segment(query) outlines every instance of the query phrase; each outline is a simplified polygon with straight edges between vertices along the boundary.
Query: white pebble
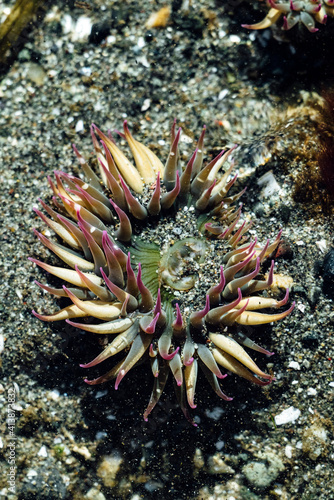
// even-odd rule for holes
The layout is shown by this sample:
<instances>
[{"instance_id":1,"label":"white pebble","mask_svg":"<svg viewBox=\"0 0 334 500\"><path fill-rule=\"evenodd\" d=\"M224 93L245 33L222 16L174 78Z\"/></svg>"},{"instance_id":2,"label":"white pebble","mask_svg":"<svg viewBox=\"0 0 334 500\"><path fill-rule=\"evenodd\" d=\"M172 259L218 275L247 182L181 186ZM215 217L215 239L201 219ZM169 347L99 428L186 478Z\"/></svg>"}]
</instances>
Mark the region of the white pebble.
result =
<instances>
[{"instance_id":1,"label":"white pebble","mask_svg":"<svg viewBox=\"0 0 334 500\"><path fill-rule=\"evenodd\" d=\"M287 458L292 458L292 451L293 449L291 445L286 445L285 450L285 454Z\"/></svg>"},{"instance_id":2,"label":"white pebble","mask_svg":"<svg viewBox=\"0 0 334 500\"><path fill-rule=\"evenodd\" d=\"M308 388L307 390L307 394L310 396L315 396L317 394L317 390L313 388Z\"/></svg>"},{"instance_id":3,"label":"white pebble","mask_svg":"<svg viewBox=\"0 0 334 500\"><path fill-rule=\"evenodd\" d=\"M29 469L27 473L27 477L30 479L38 475L38 473L33 469Z\"/></svg>"},{"instance_id":4,"label":"white pebble","mask_svg":"<svg viewBox=\"0 0 334 500\"><path fill-rule=\"evenodd\" d=\"M295 361L291 361L288 366L288 367L296 370L300 370L300 365L299 363Z\"/></svg>"},{"instance_id":5,"label":"white pebble","mask_svg":"<svg viewBox=\"0 0 334 500\"><path fill-rule=\"evenodd\" d=\"M49 397L54 401L58 400L60 395L59 391L55 389L51 391L48 394Z\"/></svg>"},{"instance_id":6,"label":"white pebble","mask_svg":"<svg viewBox=\"0 0 334 500\"><path fill-rule=\"evenodd\" d=\"M92 24L92 20L88 17L84 16L80 16L77 20L73 18L68 14L65 14L61 20L62 29L64 34L70 35L71 40L72 42L77 41L85 41L91 33Z\"/></svg>"},{"instance_id":7,"label":"white pebble","mask_svg":"<svg viewBox=\"0 0 334 500\"><path fill-rule=\"evenodd\" d=\"M84 76L88 77L91 76L92 72L92 69L89 67L82 67L80 71L80 73Z\"/></svg>"},{"instance_id":8,"label":"white pebble","mask_svg":"<svg viewBox=\"0 0 334 500\"><path fill-rule=\"evenodd\" d=\"M228 89L224 89L220 91L218 96L218 100L220 100L224 99L229 92Z\"/></svg>"},{"instance_id":9,"label":"white pebble","mask_svg":"<svg viewBox=\"0 0 334 500\"><path fill-rule=\"evenodd\" d=\"M277 182L272 170L267 172L258 179L257 183L262 189L260 196L262 198L266 198L270 197L274 194L280 192L280 187L278 183Z\"/></svg>"},{"instance_id":10,"label":"white pebble","mask_svg":"<svg viewBox=\"0 0 334 500\"><path fill-rule=\"evenodd\" d=\"M75 130L77 132L82 132L84 129L84 125L83 120L79 120L76 125Z\"/></svg>"},{"instance_id":11,"label":"white pebble","mask_svg":"<svg viewBox=\"0 0 334 500\"><path fill-rule=\"evenodd\" d=\"M141 108L141 111L145 111L150 108L151 101L148 97L147 99L145 99Z\"/></svg>"},{"instance_id":12,"label":"white pebble","mask_svg":"<svg viewBox=\"0 0 334 500\"><path fill-rule=\"evenodd\" d=\"M224 411L221 407L216 407L212 409L214 410L206 410L205 412L207 417L212 419L216 421L219 420L222 415L223 415Z\"/></svg>"},{"instance_id":13,"label":"white pebble","mask_svg":"<svg viewBox=\"0 0 334 500\"><path fill-rule=\"evenodd\" d=\"M71 37L73 42L74 41L84 41L90 35L92 27L92 20L89 18L85 16L80 16L75 23L74 32Z\"/></svg>"},{"instance_id":14,"label":"white pebble","mask_svg":"<svg viewBox=\"0 0 334 500\"><path fill-rule=\"evenodd\" d=\"M283 425L287 423L294 422L299 418L301 414L300 410L292 406L285 410L284 410L279 414L274 417L274 418L276 425Z\"/></svg>"},{"instance_id":15,"label":"white pebble","mask_svg":"<svg viewBox=\"0 0 334 500\"><path fill-rule=\"evenodd\" d=\"M142 48L146 45L145 41L143 37L139 37L137 42L137 46L140 48Z\"/></svg>"},{"instance_id":16,"label":"white pebble","mask_svg":"<svg viewBox=\"0 0 334 500\"><path fill-rule=\"evenodd\" d=\"M304 313L305 311L305 305L300 303L298 305L297 303L297 308L300 312Z\"/></svg>"},{"instance_id":17,"label":"white pebble","mask_svg":"<svg viewBox=\"0 0 334 500\"><path fill-rule=\"evenodd\" d=\"M323 253L326 251L327 247L327 241L325 239L321 239L323 240L315 241L316 245L322 254Z\"/></svg>"},{"instance_id":18,"label":"white pebble","mask_svg":"<svg viewBox=\"0 0 334 500\"><path fill-rule=\"evenodd\" d=\"M48 453L47 455L47 449L45 445L43 445L38 452L38 454L36 455L43 457L47 457Z\"/></svg>"}]
</instances>

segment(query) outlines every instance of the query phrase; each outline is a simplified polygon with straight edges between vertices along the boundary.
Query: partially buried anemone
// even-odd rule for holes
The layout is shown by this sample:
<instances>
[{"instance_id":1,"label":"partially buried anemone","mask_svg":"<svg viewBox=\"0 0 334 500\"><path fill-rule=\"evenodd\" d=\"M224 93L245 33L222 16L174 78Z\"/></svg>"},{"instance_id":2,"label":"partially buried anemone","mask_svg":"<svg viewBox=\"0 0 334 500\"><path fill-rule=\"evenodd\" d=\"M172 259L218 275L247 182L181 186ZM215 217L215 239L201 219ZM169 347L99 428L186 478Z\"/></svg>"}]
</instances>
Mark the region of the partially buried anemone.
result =
<instances>
[{"instance_id":1,"label":"partially buried anemone","mask_svg":"<svg viewBox=\"0 0 334 500\"><path fill-rule=\"evenodd\" d=\"M62 171L55 171L55 184L49 177L49 182L54 194L52 208L40 200L47 215L38 210L34 211L58 236L66 245L53 242L35 230L40 241L60 258L68 267L56 267L33 258L29 259L45 270L69 283L58 289L36 282L42 289L59 297L69 297L71 304L52 315L34 314L43 321L65 320L73 326L92 333L110 336L110 343L94 360L81 366L85 368L92 367L115 355L118 362L108 373L86 383L93 385L115 379L115 390L129 370L146 360L150 361L154 382L151 398L144 414L145 420L158 402L171 371L179 403L187 419L194 424L188 408L196 408L194 401L197 376L199 367L219 397L227 401L232 399L222 392L218 379L226 378L221 367L259 385L268 385L274 377L262 371L241 345L267 355L273 354L260 347L246 335L244 327L269 323L282 319L292 311L294 305L280 313L261 313L261 309L278 309L288 302L288 289L283 300L259 296L258 292L270 288L273 279L274 261L271 261L267 279L260 275L260 265L272 254L279 244L281 231L273 242L260 245L256 238L252 241L247 234L252 222L242 221L239 200L244 191L228 195L238 176L232 177L233 160L224 172L222 168L235 147L223 152L203 167L204 126L195 150L186 166L181 168L179 149L181 130L176 131L174 120L171 133L172 144L165 167L151 150L133 138L125 121L123 134L118 132L129 144L136 166L132 165L116 145L110 133L107 137L93 124L91 132L101 176L95 173L74 146L74 150L88 182ZM96 318L83 323L73 322L73 318Z\"/></svg>"},{"instance_id":2,"label":"partially buried anemone","mask_svg":"<svg viewBox=\"0 0 334 500\"><path fill-rule=\"evenodd\" d=\"M267 3L270 8L269 12L263 20L255 24L250 25L248 24L241 25L245 28L256 30L270 27L277 23L283 15L283 19L282 30L288 30L299 24L303 25L312 33L318 32L318 28L316 28L315 23L326 24L328 16L334 17L334 0L291 0L287 1L283 0L268 0Z\"/></svg>"}]
</instances>

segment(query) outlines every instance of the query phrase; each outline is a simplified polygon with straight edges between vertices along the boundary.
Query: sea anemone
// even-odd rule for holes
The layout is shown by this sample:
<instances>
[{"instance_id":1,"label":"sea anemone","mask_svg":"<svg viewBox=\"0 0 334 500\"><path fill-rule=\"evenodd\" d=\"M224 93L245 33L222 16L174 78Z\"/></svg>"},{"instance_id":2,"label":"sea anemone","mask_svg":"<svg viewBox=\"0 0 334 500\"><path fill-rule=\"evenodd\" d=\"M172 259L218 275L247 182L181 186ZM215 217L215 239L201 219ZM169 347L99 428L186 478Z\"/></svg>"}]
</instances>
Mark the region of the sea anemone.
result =
<instances>
[{"instance_id":1,"label":"sea anemone","mask_svg":"<svg viewBox=\"0 0 334 500\"><path fill-rule=\"evenodd\" d=\"M283 25L281 29L288 30L295 26L297 23L301 23L312 33L319 31L315 26L315 22L325 24L328 16L334 17L334 0L300 0L280 1L268 0L267 2L270 7L270 9L266 17L258 23L251 25L246 24L241 26L250 29L264 29L269 27L276 23L283 14Z\"/></svg>"},{"instance_id":2,"label":"sea anemone","mask_svg":"<svg viewBox=\"0 0 334 500\"><path fill-rule=\"evenodd\" d=\"M229 195L238 175L231 177L234 161L223 172L222 167L231 156L236 146L220 153L203 167L204 126L195 150L186 166L181 168L179 147L181 132L174 121L171 132L171 147L165 167L150 149L133 138L125 120L123 133L117 132L129 144L136 166L132 164L116 145L110 133L106 135L92 124L91 133L100 171L99 178L74 146L74 151L88 182L62 171L55 171L55 183L49 178L53 194L54 209L40 201L47 215L36 209L36 213L65 243L53 242L35 230L38 239L65 263L66 267L52 266L31 257L31 261L68 284L58 289L36 282L42 289L59 297L69 297L71 304L51 315L32 313L40 319L46 321L66 320L72 326L92 333L110 336L111 341L95 359L81 366L88 369L115 355L118 362L109 372L93 380L84 380L92 386L116 378L115 390L129 370L146 360L150 361L154 382L151 398L144 414L145 421L160 398L171 371L178 401L187 419L194 424L189 409L196 407L194 400L199 367L219 397L227 401L232 399L222 392L219 381L225 378L222 368L261 386L269 384L274 378L260 369L241 345L269 356L273 354L258 345L246 335L247 326L265 324L284 319L295 305L280 313L261 313L262 309L279 308L287 303L289 291L281 301L267 296L258 296L258 292L270 288L273 280L274 260L270 263L267 277L259 276L261 263L271 256L280 243L281 230L272 243L261 244L247 235L252 222L241 219L242 204L236 204L244 191ZM80 324L72 319L89 317L94 319ZM124 357L119 359L118 354L122 352Z\"/></svg>"}]
</instances>

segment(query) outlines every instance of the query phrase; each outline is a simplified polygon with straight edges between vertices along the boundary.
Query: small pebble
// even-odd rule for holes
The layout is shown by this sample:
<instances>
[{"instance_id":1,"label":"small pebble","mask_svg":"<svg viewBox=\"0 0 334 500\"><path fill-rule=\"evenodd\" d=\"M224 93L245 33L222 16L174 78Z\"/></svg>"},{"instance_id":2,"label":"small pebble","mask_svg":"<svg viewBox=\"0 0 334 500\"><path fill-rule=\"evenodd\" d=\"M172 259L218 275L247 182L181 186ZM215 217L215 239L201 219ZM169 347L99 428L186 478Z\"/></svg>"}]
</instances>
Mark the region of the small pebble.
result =
<instances>
[{"instance_id":1,"label":"small pebble","mask_svg":"<svg viewBox=\"0 0 334 500\"><path fill-rule=\"evenodd\" d=\"M321 293L321 288L317 286L315 286L311 288L307 298L308 298L310 305L314 308L317 304L319 300Z\"/></svg>"},{"instance_id":2,"label":"small pebble","mask_svg":"<svg viewBox=\"0 0 334 500\"><path fill-rule=\"evenodd\" d=\"M302 448L304 453L307 453L312 460L316 460L320 455L324 454L327 450L328 433L324 427L319 423L321 422L316 422L310 427L305 430L303 434L302 441Z\"/></svg>"},{"instance_id":3,"label":"small pebble","mask_svg":"<svg viewBox=\"0 0 334 500\"><path fill-rule=\"evenodd\" d=\"M300 370L300 365L299 363L295 361L291 361L288 366L288 367L296 370Z\"/></svg>"},{"instance_id":4,"label":"small pebble","mask_svg":"<svg viewBox=\"0 0 334 500\"><path fill-rule=\"evenodd\" d=\"M88 39L89 43L96 45L100 44L101 42L109 36L111 29L111 24L109 20L103 20L103 21L95 23L93 25Z\"/></svg>"},{"instance_id":5,"label":"small pebble","mask_svg":"<svg viewBox=\"0 0 334 500\"><path fill-rule=\"evenodd\" d=\"M300 410L292 406L287 409L284 410L279 414L274 417L275 421L275 422L277 426L286 424L287 423L293 423L299 418L301 414Z\"/></svg>"},{"instance_id":6,"label":"small pebble","mask_svg":"<svg viewBox=\"0 0 334 500\"><path fill-rule=\"evenodd\" d=\"M332 248L326 255L323 262L323 289L324 293L332 297L334 296L334 248Z\"/></svg>"},{"instance_id":7,"label":"small pebble","mask_svg":"<svg viewBox=\"0 0 334 500\"><path fill-rule=\"evenodd\" d=\"M75 127L75 131L78 133L83 131L84 129L84 125L83 120L79 120L76 125Z\"/></svg>"}]
</instances>

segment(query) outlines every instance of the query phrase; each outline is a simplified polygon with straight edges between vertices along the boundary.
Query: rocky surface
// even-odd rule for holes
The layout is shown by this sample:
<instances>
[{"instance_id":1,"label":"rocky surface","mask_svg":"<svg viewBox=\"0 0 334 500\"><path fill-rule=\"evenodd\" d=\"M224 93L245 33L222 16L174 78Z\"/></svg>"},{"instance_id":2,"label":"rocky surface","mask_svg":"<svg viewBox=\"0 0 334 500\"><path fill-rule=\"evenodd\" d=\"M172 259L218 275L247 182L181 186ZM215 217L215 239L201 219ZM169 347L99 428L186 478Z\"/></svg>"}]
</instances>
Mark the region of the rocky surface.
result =
<instances>
[{"instance_id":1,"label":"rocky surface","mask_svg":"<svg viewBox=\"0 0 334 500\"><path fill-rule=\"evenodd\" d=\"M319 125L321 118L321 90L328 85L330 53L328 42L333 38L333 23L329 22L314 36L296 27L282 43L270 30L255 34L239 27L264 16L248 2L221 2L212 0L172 1L166 26L145 28L149 15L165 5L161 2L95 0L91 3L55 2L49 7L43 21L33 26L24 47L0 82L1 268L1 349L2 361L0 458L1 462L0 498L21 499L232 499L326 499L334 497L333 471L334 315L332 298L322 280L324 258L333 246L332 202L319 175L317 164ZM275 373L276 381L262 390L230 375L224 384L224 390L235 398L229 403L219 400L201 379L197 389L196 430L188 424L177 406L171 385L147 423L141 419L151 388L151 374L144 366L126 376L117 392L112 385L89 387L83 383L84 372L78 367L98 349L94 336L84 335L63 324L43 324L31 315L31 309L50 311L57 309L56 300L37 289L34 279L47 281L45 275L27 260L28 255L58 263L34 238L32 227L43 228L33 211L39 197L50 200L47 177L55 168L78 173L78 166L71 148L73 141L87 158L93 158L89 129L91 121L104 130L119 128L126 117L135 135L163 159L167 158L170 126L175 116L184 131L183 153L186 159L204 122L208 129L205 151L209 157L224 146L240 143L238 154L239 186L249 185L243 200L246 214L254 220L259 240L272 239L282 227L285 241L277 256L276 273L293 280L291 297L297 304L294 312L282 322L256 329L256 339L276 355L270 358L257 357L260 366ZM12 2L0 2L0 20L4 18Z\"/></svg>"}]
</instances>

